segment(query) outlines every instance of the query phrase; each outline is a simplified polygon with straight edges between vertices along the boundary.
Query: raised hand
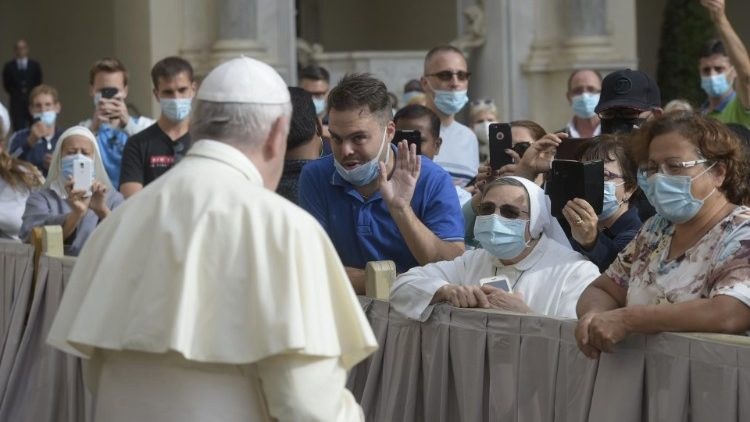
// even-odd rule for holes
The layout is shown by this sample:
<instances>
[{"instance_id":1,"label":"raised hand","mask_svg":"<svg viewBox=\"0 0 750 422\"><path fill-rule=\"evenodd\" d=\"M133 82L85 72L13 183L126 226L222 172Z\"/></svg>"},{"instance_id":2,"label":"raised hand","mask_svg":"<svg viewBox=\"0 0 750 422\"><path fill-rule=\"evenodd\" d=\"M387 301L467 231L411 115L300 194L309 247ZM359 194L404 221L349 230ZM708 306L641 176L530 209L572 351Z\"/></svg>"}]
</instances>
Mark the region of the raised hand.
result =
<instances>
[{"instance_id":1,"label":"raised hand","mask_svg":"<svg viewBox=\"0 0 750 422\"><path fill-rule=\"evenodd\" d=\"M402 140L398 145L398 152L395 160L393 172L389 180L387 170L386 163L380 161L379 190L384 200L390 209L403 209L410 206L416 185L421 169L421 162L420 157L416 153L416 145L409 146L407 141Z\"/></svg>"},{"instance_id":2,"label":"raised hand","mask_svg":"<svg viewBox=\"0 0 750 422\"><path fill-rule=\"evenodd\" d=\"M579 197L567 202L562 211L565 218L570 226L573 238L582 246L589 251L594 245L598 235L598 217L596 213L589 203Z\"/></svg>"}]
</instances>

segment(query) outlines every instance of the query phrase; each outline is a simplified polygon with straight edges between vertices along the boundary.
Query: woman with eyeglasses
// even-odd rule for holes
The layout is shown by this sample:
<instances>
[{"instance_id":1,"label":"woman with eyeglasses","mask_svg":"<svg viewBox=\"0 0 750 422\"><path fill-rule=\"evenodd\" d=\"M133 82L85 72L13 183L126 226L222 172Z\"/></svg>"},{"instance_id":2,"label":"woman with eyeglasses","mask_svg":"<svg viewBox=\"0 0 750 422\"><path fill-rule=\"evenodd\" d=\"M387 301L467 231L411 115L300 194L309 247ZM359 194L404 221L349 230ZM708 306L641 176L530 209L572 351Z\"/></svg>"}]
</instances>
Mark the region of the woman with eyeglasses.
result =
<instances>
[{"instance_id":1,"label":"woman with eyeglasses","mask_svg":"<svg viewBox=\"0 0 750 422\"><path fill-rule=\"evenodd\" d=\"M524 313L533 313L574 319L576 301L586 286L600 274L597 267L568 246L565 236L557 221L551 217L548 201L542 189L531 181L520 177L509 176L500 178L486 184L474 228L475 237L481 242L483 248L470 250L451 261L445 261L414 268L398 277L391 289L390 303L399 312L412 319L425 320L430 316L432 304L447 302L457 307L491 308Z\"/></svg>"},{"instance_id":2,"label":"woman with eyeglasses","mask_svg":"<svg viewBox=\"0 0 750 422\"><path fill-rule=\"evenodd\" d=\"M630 206L630 200L638 190L635 165L627 158L624 143L621 135L602 135L589 144L583 152L581 157L582 161L599 160L604 161L604 195L602 212L598 215L585 199L579 198L569 201L563 209L563 215L570 227L571 233L571 243L574 249L581 253L597 265L601 271L606 270L620 252L635 236L642 225L637 208Z\"/></svg>"},{"instance_id":3,"label":"woman with eyeglasses","mask_svg":"<svg viewBox=\"0 0 750 422\"><path fill-rule=\"evenodd\" d=\"M609 268L587 288L578 302L577 310L580 320L575 331L579 347L588 357L597 358L602 351L611 353L614 345L631 333L655 333L664 331L742 333L750 329L750 209L744 205L748 202L747 171L739 141L722 123L696 114L678 112L665 115L647 123L629 141L633 158L642 165L639 170L639 183L659 214L647 221L632 242L628 244Z\"/></svg>"}]
</instances>

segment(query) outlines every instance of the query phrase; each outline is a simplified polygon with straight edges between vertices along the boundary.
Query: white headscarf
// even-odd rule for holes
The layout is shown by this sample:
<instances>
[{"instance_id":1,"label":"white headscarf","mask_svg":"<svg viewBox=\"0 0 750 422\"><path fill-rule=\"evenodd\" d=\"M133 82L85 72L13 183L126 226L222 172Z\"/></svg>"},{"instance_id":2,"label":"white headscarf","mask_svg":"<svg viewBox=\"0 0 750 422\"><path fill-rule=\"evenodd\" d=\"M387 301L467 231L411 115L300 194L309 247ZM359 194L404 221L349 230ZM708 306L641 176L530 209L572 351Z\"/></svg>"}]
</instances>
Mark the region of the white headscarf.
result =
<instances>
[{"instance_id":1,"label":"white headscarf","mask_svg":"<svg viewBox=\"0 0 750 422\"><path fill-rule=\"evenodd\" d=\"M543 189L530 180L516 176L505 176L501 178L513 179L521 183L527 192L529 197L529 211L530 217L529 230L532 237L537 238L542 231L548 237L566 247L572 248L568 239L558 222L551 214L551 202L549 198L545 193Z\"/></svg>"},{"instance_id":2,"label":"white headscarf","mask_svg":"<svg viewBox=\"0 0 750 422\"><path fill-rule=\"evenodd\" d=\"M61 149L66 138L77 135L82 136L91 142L94 152L92 159L94 164L95 180L105 185L110 193L115 190L109 178L103 165L96 138L88 128L81 126L73 126L61 134L53 152L50 166L47 178L44 187L52 190L58 194L62 199L67 199L67 193L64 186L66 181L62 179L61 166L62 154Z\"/></svg>"}]
</instances>

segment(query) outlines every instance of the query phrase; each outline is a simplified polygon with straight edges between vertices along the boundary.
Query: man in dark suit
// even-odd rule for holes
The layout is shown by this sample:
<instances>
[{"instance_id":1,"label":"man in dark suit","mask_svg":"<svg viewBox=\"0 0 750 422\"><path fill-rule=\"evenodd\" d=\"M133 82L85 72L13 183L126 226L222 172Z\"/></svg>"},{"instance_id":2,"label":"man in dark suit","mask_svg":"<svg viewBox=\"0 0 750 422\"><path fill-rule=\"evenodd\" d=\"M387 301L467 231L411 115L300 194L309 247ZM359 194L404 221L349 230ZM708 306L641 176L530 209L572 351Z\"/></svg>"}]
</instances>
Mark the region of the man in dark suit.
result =
<instances>
[{"instance_id":1,"label":"man in dark suit","mask_svg":"<svg viewBox=\"0 0 750 422\"><path fill-rule=\"evenodd\" d=\"M3 72L3 85L5 90L9 95L11 123L15 132L28 127L31 121L31 117L29 113L29 106L28 95L33 88L41 84L42 80L42 73L40 64L28 57L28 45L25 40L21 39L16 42L14 49L15 58L4 65Z\"/></svg>"}]
</instances>

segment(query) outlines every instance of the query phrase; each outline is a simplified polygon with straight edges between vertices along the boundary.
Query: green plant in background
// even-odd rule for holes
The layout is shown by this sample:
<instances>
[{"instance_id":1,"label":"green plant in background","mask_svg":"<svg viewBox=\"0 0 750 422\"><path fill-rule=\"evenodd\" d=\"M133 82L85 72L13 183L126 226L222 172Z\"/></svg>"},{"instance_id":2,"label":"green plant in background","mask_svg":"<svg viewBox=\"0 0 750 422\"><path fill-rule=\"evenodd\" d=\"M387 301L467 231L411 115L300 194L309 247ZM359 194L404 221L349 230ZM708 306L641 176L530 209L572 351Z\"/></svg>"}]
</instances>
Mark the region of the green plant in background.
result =
<instances>
[{"instance_id":1,"label":"green plant in background","mask_svg":"<svg viewBox=\"0 0 750 422\"><path fill-rule=\"evenodd\" d=\"M714 28L706 9L696 0L668 0L665 9L661 32L661 43L659 51L657 82L660 88L663 104L673 99L680 98L686 99L694 106L700 106L705 99L705 94L700 87L700 78L698 68L698 61L701 50L706 42L715 37Z\"/></svg>"}]
</instances>

